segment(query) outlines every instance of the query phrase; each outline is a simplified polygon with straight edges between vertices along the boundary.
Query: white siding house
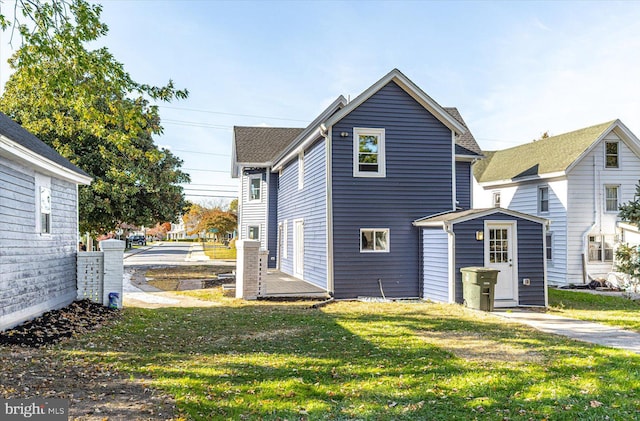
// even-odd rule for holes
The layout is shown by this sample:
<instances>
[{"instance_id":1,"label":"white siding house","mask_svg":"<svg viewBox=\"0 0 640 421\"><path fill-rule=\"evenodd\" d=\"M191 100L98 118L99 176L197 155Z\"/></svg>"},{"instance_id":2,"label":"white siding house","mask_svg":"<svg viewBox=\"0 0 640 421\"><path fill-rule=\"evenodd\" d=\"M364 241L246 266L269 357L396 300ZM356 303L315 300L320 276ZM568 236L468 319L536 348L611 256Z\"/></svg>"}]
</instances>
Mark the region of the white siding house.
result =
<instances>
[{"instance_id":1,"label":"white siding house","mask_svg":"<svg viewBox=\"0 0 640 421\"><path fill-rule=\"evenodd\" d=\"M546 248L548 281L553 285L588 283L591 279L606 278L606 274L614 270L614 248L622 233L617 206L633 199L640 174L640 140L617 120L496 152L486 152L487 161L476 163L474 170L474 207L498 206L543 217L551 221Z\"/></svg>"},{"instance_id":2,"label":"white siding house","mask_svg":"<svg viewBox=\"0 0 640 421\"><path fill-rule=\"evenodd\" d=\"M52 309L62 307L72 302L77 297L76 274L76 255L78 244L78 184L90 184L92 178L5 115L0 112L0 331L9 328Z\"/></svg>"}]
</instances>

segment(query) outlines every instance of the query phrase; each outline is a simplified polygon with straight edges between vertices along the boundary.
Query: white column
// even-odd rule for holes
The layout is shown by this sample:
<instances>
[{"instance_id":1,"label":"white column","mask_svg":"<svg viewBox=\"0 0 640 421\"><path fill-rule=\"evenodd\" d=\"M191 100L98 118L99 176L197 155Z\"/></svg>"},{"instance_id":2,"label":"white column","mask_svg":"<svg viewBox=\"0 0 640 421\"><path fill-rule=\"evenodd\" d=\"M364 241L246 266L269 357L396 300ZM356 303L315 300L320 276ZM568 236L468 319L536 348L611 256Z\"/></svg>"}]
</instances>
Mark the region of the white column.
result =
<instances>
[{"instance_id":1,"label":"white column","mask_svg":"<svg viewBox=\"0 0 640 421\"><path fill-rule=\"evenodd\" d=\"M100 249L104 254L104 273L103 296L103 305L109 306L109 293L118 293L118 308L122 308L123 292L123 255L125 247L125 242L120 240L111 239L100 242Z\"/></svg>"}]
</instances>

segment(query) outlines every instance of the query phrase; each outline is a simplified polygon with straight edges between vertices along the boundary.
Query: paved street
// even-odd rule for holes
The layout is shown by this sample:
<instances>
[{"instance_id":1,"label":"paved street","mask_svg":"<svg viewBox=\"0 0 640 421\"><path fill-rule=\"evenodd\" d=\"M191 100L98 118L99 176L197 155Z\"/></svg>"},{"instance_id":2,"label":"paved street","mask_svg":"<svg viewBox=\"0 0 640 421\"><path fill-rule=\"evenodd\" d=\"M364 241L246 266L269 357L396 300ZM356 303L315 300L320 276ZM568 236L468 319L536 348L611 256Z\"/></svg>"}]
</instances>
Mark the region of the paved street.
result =
<instances>
[{"instance_id":1,"label":"paved street","mask_svg":"<svg viewBox=\"0 0 640 421\"><path fill-rule=\"evenodd\" d=\"M198 243L184 242L159 242L140 249L134 249L125 253L124 267L143 266L165 266L188 265L224 265L235 266L235 262L212 260L208 259L202 251L202 245Z\"/></svg>"}]
</instances>

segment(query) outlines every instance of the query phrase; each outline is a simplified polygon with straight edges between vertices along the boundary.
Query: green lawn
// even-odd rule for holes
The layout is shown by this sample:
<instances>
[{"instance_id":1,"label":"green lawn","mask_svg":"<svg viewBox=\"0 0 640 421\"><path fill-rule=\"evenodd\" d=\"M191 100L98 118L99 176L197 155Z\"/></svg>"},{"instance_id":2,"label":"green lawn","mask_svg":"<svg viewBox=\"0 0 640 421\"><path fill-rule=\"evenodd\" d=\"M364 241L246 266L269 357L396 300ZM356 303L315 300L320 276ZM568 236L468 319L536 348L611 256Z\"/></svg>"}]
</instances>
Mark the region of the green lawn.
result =
<instances>
[{"instance_id":1,"label":"green lawn","mask_svg":"<svg viewBox=\"0 0 640 421\"><path fill-rule=\"evenodd\" d=\"M204 243L203 248L205 253L209 258L213 259L217 259L232 260L236 258L237 251L235 247L228 248L220 244Z\"/></svg>"},{"instance_id":2,"label":"green lawn","mask_svg":"<svg viewBox=\"0 0 640 421\"><path fill-rule=\"evenodd\" d=\"M549 308L550 312L568 317L597 322L640 332L640 302L621 297L615 297L600 295L596 295L584 292L579 292L556 289L549 289Z\"/></svg>"},{"instance_id":3,"label":"green lawn","mask_svg":"<svg viewBox=\"0 0 640 421\"><path fill-rule=\"evenodd\" d=\"M585 344L547 335L484 313L470 311L455 305L339 302L319 309L310 309L307 303L244 302L224 297L218 292L197 293L199 297L218 300L222 305L210 308L125 309L123 320L97 333L63 345L63 351L104 364L111 364L135 377L153 378L151 385L174 395L181 414L188 419L326 419L531 420L624 420L640 418L640 355Z\"/></svg>"}]
</instances>

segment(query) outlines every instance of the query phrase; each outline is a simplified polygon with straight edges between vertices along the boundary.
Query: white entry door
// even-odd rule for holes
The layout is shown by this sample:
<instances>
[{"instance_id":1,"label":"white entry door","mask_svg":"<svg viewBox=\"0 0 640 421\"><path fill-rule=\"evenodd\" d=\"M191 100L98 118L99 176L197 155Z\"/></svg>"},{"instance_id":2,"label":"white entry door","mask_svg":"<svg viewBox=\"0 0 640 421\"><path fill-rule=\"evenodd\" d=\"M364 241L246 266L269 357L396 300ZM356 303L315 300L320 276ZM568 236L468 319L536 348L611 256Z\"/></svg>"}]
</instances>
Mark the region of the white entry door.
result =
<instances>
[{"instance_id":1,"label":"white entry door","mask_svg":"<svg viewBox=\"0 0 640 421\"><path fill-rule=\"evenodd\" d=\"M514 306L518 304L518 293L517 286L516 254L514 237L515 233L514 224L510 223L487 223L485 227L485 266L499 270L497 282L495 289L495 307L503 307Z\"/></svg>"},{"instance_id":2,"label":"white entry door","mask_svg":"<svg viewBox=\"0 0 640 421\"><path fill-rule=\"evenodd\" d=\"M304 223L302 219L298 220L294 220L293 227L293 275L298 278L303 279L304 263Z\"/></svg>"}]
</instances>

